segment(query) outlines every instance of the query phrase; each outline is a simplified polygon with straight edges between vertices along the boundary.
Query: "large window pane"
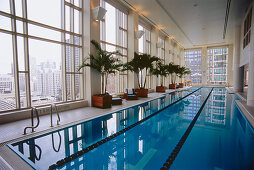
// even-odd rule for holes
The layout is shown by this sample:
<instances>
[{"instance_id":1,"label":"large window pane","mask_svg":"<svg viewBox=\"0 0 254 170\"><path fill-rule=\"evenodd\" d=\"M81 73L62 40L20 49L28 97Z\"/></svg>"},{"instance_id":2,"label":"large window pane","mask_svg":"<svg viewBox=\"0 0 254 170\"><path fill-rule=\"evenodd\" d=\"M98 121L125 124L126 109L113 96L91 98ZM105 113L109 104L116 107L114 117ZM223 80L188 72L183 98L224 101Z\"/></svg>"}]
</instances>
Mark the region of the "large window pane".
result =
<instances>
[{"instance_id":1,"label":"large window pane","mask_svg":"<svg viewBox=\"0 0 254 170\"><path fill-rule=\"evenodd\" d=\"M17 42L18 58L18 65L19 71L25 71L25 65L24 50L24 41L23 37L17 37Z\"/></svg>"},{"instance_id":2,"label":"large window pane","mask_svg":"<svg viewBox=\"0 0 254 170\"><path fill-rule=\"evenodd\" d=\"M103 6L107 11L105 18L105 20L101 21L100 28L101 26L101 33L100 38L102 41L101 45L103 49L110 52L117 51L119 51L123 56L113 56L119 58L124 64L127 60L127 15L118 9L114 7L108 3L102 0L101 2L101 6ZM109 75L108 80L107 91L112 94L113 93L119 93L124 91L127 87L127 78L125 75L126 73L118 72L114 75Z\"/></svg>"},{"instance_id":3,"label":"large window pane","mask_svg":"<svg viewBox=\"0 0 254 170\"><path fill-rule=\"evenodd\" d=\"M52 40L61 41L61 32L53 30L38 26L30 24L28 24L29 35L33 35L34 36L48 39Z\"/></svg>"},{"instance_id":4,"label":"large window pane","mask_svg":"<svg viewBox=\"0 0 254 170\"><path fill-rule=\"evenodd\" d=\"M51 43L35 40L29 40L29 50L31 59L31 63L35 64L36 67L30 64L30 68L32 101L32 105L37 105L49 103L62 101L62 96L61 89L62 91L61 76L61 45L57 44Z\"/></svg>"},{"instance_id":5,"label":"large window pane","mask_svg":"<svg viewBox=\"0 0 254 170\"><path fill-rule=\"evenodd\" d=\"M15 0L15 12L16 16L18 16L22 17L23 16L22 13L22 0Z\"/></svg>"},{"instance_id":6,"label":"large window pane","mask_svg":"<svg viewBox=\"0 0 254 170\"><path fill-rule=\"evenodd\" d=\"M0 58L5 60L1 60L0 65L0 111L6 110L15 109L16 105L15 100L15 87L14 80L13 67L13 63L12 36L7 34L0 33Z\"/></svg>"},{"instance_id":7,"label":"large window pane","mask_svg":"<svg viewBox=\"0 0 254 170\"><path fill-rule=\"evenodd\" d=\"M19 83L20 99L20 107L23 108L27 107L27 101L26 86L26 81L27 77L25 73L21 73L20 75L19 73Z\"/></svg>"},{"instance_id":8,"label":"large window pane","mask_svg":"<svg viewBox=\"0 0 254 170\"><path fill-rule=\"evenodd\" d=\"M71 8L69 6L65 6L65 29L66 31L70 31L70 22L71 24L70 19L70 12Z\"/></svg>"},{"instance_id":9,"label":"large window pane","mask_svg":"<svg viewBox=\"0 0 254 170\"><path fill-rule=\"evenodd\" d=\"M78 10L74 10L74 32L76 33L80 33L80 28L79 30L80 26L80 21L79 23L80 19L79 17L80 15L79 16L80 12Z\"/></svg>"},{"instance_id":10,"label":"large window pane","mask_svg":"<svg viewBox=\"0 0 254 170\"><path fill-rule=\"evenodd\" d=\"M23 22L18 20L16 20L16 26L17 32L23 34L24 33L23 28Z\"/></svg>"},{"instance_id":11,"label":"large window pane","mask_svg":"<svg viewBox=\"0 0 254 170\"><path fill-rule=\"evenodd\" d=\"M189 50L185 50L185 67L190 68L191 74L185 76L185 80L186 82L189 81L192 83L190 84L201 84L202 79L201 70L201 49L191 49Z\"/></svg>"},{"instance_id":12,"label":"large window pane","mask_svg":"<svg viewBox=\"0 0 254 170\"><path fill-rule=\"evenodd\" d=\"M1 0L0 3L0 11L1 11L5 12L10 13L10 7L9 0Z\"/></svg>"},{"instance_id":13,"label":"large window pane","mask_svg":"<svg viewBox=\"0 0 254 170\"><path fill-rule=\"evenodd\" d=\"M0 21L1 25L0 23L0 29L2 29L9 30L10 32L11 28L11 19L7 17L3 16L0 15Z\"/></svg>"},{"instance_id":14,"label":"large window pane","mask_svg":"<svg viewBox=\"0 0 254 170\"><path fill-rule=\"evenodd\" d=\"M227 82L227 64L228 52L228 48L210 48L212 49L208 49L208 70L209 68L207 79L208 77L208 84L220 84L225 85Z\"/></svg>"},{"instance_id":15,"label":"large window pane","mask_svg":"<svg viewBox=\"0 0 254 170\"><path fill-rule=\"evenodd\" d=\"M45 24L56 27L60 28L61 26L61 0L35 0L27 0L28 19Z\"/></svg>"},{"instance_id":16,"label":"large window pane","mask_svg":"<svg viewBox=\"0 0 254 170\"><path fill-rule=\"evenodd\" d=\"M111 5L107 3L105 3L105 6L107 11L105 19L106 31L105 29L106 37L106 41L113 44L116 44L116 18L115 20L116 16L116 9Z\"/></svg>"}]
</instances>

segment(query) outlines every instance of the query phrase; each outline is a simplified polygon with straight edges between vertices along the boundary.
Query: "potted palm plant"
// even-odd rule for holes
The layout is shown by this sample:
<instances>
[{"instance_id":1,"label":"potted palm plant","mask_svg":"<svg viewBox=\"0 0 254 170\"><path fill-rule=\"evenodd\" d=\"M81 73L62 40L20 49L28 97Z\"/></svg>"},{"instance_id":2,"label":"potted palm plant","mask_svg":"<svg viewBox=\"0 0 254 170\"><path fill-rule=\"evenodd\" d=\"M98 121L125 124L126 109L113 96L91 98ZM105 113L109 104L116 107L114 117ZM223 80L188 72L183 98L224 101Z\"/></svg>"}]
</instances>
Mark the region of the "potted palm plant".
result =
<instances>
[{"instance_id":1,"label":"potted palm plant","mask_svg":"<svg viewBox=\"0 0 254 170\"><path fill-rule=\"evenodd\" d=\"M117 71L121 71L122 65L119 59L114 57L113 55L121 55L118 51L114 52L108 52L105 50L103 50L98 42L94 40L90 41L96 49L96 53L95 55L91 54L84 60L80 66L79 65L78 71L85 67L90 67L94 69L100 73L102 82L101 83L102 90L102 94L97 94L92 96L92 102L93 106L102 108L106 108L111 107L112 100L112 96L107 93L107 88L106 90L107 85L107 81L109 74L113 74Z\"/></svg>"},{"instance_id":2,"label":"potted palm plant","mask_svg":"<svg viewBox=\"0 0 254 170\"><path fill-rule=\"evenodd\" d=\"M169 75L170 73L171 77L171 84L169 84L169 89L176 89L176 82L175 84L176 79L176 75L179 65L176 65L171 62L172 63L169 63L166 67Z\"/></svg>"},{"instance_id":3,"label":"potted palm plant","mask_svg":"<svg viewBox=\"0 0 254 170\"><path fill-rule=\"evenodd\" d=\"M167 66L163 65L161 61L159 60L160 61L156 62L156 66L154 69L153 67L151 73L157 77L157 79L158 79L160 75L160 86L156 86L156 92L165 92L165 88L166 89L164 85L163 87L163 77L167 76L168 72L167 71Z\"/></svg>"},{"instance_id":4,"label":"potted palm plant","mask_svg":"<svg viewBox=\"0 0 254 170\"><path fill-rule=\"evenodd\" d=\"M179 67L178 70L178 77L180 78L181 82L180 84L179 82L179 87L182 88L184 87L184 83L182 83L182 78L187 74L191 74L191 70L190 72L189 68L187 68L183 66L181 67Z\"/></svg>"},{"instance_id":5,"label":"potted palm plant","mask_svg":"<svg viewBox=\"0 0 254 170\"><path fill-rule=\"evenodd\" d=\"M148 89L145 89L146 81L146 76L148 72L151 72L151 68L153 68L153 62L158 61L159 59L158 57L152 56L148 54L139 54L135 52L134 54L134 58L130 61L125 64L124 65L124 70L128 70L133 72L137 74L136 75L138 79L138 85L139 89L135 89L135 91L139 97L147 97L148 93Z\"/></svg>"}]
</instances>

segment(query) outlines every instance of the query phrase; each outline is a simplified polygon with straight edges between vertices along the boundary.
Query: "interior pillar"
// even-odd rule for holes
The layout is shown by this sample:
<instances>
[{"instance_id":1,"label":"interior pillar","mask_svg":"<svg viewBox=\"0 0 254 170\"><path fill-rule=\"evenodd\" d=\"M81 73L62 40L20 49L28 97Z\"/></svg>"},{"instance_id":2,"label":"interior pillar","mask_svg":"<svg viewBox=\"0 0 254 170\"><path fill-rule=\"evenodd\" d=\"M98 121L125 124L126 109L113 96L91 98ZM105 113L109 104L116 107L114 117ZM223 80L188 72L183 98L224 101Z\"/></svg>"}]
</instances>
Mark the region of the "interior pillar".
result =
<instances>
[{"instance_id":1,"label":"interior pillar","mask_svg":"<svg viewBox=\"0 0 254 170\"><path fill-rule=\"evenodd\" d=\"M252 55L250 56L249 63L249 69L248 82L248 86L247 101L247 105L252 106L253 108L254 104L254 51L252 48L251 53Z\"/></svg>"},{"instance_id":2,"label":"interior pillar","mask_svg":"<svg viewBox=\"0 0 254 170\"><path fill-rule=\"evenodd\" d=\"M234 50L233 63L234 68L233 71L234 75L233 82L234 80L233 86L233 90L236 92L242 92L243 90L243 79L244 69L242 68L240 68L240 43L241 27L239 26L237 26L235 30L235 39ZM230 75L230 72L229 73Z\"/></svg>"},{"instance_id":3,"label":"interior pillar","mask_svg":"<svg viewBox=\"0 0 254 170\"><path fill-rule=\"evenodd\" d=\"M138 15L134 12L131 11L128 16L128 61L131 61L134 57L134 52L138 52L138 39L135 38L135 31L138 30ZM128 71L128 88L138 88L138 79L135 73Z\"/></svg>"},{"instance_id":4,"label":"interior pillar","mask_svg":"<svg viewBox=\"0 0 254 170\"><path fill-rule=\"evenodd\" d=\"M90 54L96 53L96 49L92 46L90 42L91 40L95 40L100 43L100 22L98 21L94 21L92 18L91 10L96 7L100 5L100 1L98 0L94 0L92 1L84 1L84 7L83 5L84 13L84 21L90 21L90 25L86 22L84 22L83 29L84 27L83 34L84 38L83 39L83 44L84 48L83 49L83 58L85 58ZM86 67L85 69L84 67L85 75L85 97L88 101L89 105L91 105L92 95L101 93L101 81L100 72L99 74L96 70L89 68L91 67Z\"/></svg>"},{"instance_id":5,"label":"interior pillar","mask_svg":"<svg viewBox=\"0 0 254 170\"><path fill-rule=\"evenodd\" d=\"M158 40L159 33L157 29L153 28L151 31L151 56L158 56L157 53L156 43ZM157 81L157 77L154 75L152 75L151 78L151 87L152 89L156 89Z\"/></svg>"}]
</instances>

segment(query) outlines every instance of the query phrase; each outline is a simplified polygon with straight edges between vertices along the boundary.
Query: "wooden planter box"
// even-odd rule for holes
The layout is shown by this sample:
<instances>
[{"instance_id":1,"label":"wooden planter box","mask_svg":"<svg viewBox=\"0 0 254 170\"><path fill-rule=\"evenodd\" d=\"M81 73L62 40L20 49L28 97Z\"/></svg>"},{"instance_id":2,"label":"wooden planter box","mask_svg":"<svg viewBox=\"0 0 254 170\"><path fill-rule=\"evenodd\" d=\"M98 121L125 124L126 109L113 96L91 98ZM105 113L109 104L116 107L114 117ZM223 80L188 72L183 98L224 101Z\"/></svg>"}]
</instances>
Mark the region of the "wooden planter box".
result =
<instances>
[{"instance_id":1,"label":"wooden planter box","mask_svg":"<svg viewBox=\"0 0 254 170\"><path fill-rule=\"evenodd\" d=\"M99 94L97 95L93 95L92 98L92 104L94 107L105 108L110 108L112 103L112 97L111 95Z\"/></svg>"},{"instance_id":2,"label":"wooden planter box","mask_svg":"<svg viewBox=\"0 0 254 170\"><path fill-rule=\"evenodd\" d=\"M136 92L138 97L148 97L148 89L135 89L135 93Z\"/></svg>"},{"instance_id":3,"label":"wooden planter box","mask_svg":"<svg viewBox=\"0 0 254 170\"><path fill-rule=\"evenodd\" d=\"M156 86L156 92L165 92L166 89L165 86Z\"/></svg>"},{"instance_id":4,"label":"wooden planter box","mask_svg":"<svg viewBox=\"0 0 254 170\"><path fill-rule=\"evenodd\" d=\"M184 83L179 83L179 88L183 88L184 87Z\"/></svg>"},{"instance_id":5,"label":"wooden planter box","mask_svg":"<svg viewBox=\"0 0 254 170\"><path fill-rule=\"evenodd\" d=\"M176 84L169 84L169 89L176 89Z\"/></svg>"}]
</instances>

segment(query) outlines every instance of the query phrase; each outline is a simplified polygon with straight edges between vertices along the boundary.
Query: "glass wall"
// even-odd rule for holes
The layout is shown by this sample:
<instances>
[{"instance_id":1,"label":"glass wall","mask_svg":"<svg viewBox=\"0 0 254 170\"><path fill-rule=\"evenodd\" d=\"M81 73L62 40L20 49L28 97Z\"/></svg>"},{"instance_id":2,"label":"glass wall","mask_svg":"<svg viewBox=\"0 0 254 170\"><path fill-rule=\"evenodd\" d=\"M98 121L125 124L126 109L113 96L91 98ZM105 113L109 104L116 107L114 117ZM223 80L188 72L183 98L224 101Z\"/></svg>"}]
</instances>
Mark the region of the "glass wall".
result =
<instances>
[{"instance_id":1,"label":"glass wall","mask_svg":"<svg viewBox=\"0 0 254 170\"><path fill-rule=\"evenodd\" d=\"M226 47L220 47L216 48L210 48L207 50L208 60L208 73L207 78L208 84L219 84L226 85L227 81L227 68L228 52L228 48Z\"/></svg>"},{"instance_id":2,"label":"glass wall","mask_svg":"<svg viewBox=\"0 0 254 170\"><path fill-rule=\"evenodd\" d=\"M142 53L151 54L151 34L150 30L146 29L144 26L140 25L138 25L138 30L142 30L144 31L144 35L138 40L138 50L139 54L144 54ZM146 76L146 88L151 88L151 74L149 73L146 74L148 75L143 74L141 74Z\"/></svg>"},{"instance_id":3,"label":"glass wall","mask_svg":"<svg viewBox=\"0 0 254 170\"><path fill-rule=\"evenodd\" d=\"M127 14L114 7L114 6L102 0L101 1L101 6L105 8L107 11L106 16L105 14L105 19L100 22L101 32L100 36L102 48L107 51L111 52L115 51L119 51L122 55L115 55L114 57L120 58L119 59L123 62L121 63L126 63L127 61ZM123 92L127 87L127 71L125 72L118 72L115 74L111 74L108 78L108 82L107 89L108 93L113 94Z\"/></svg>"},{"instance_id":4,"label":"glass wall","mask_svg":"<svg viewBox=\"0 0 254 170\"><path fill-rule=\"evenodd\" d=\"M202 79L201 64L201 57L202 53L201 49L189 49L185 50L185 67L190 68L191 74L189 75L185 75L185 83L190 82L188 83L192 84L196 85L201 84Z\"/></svg>"},{"instance_id":5,"label":"glass wall","mask_svg":"<svg viewBox=\"0 0 254 170\"><path fill-rule=\"evenodd\" d=\"M0 111L17 109L46 104L54 102L62 102L62 101L82 99L84 94L81 91L83 84L83 72L77 72L77 68L81 61L82 37L82 0L74 1L70 1L60 0L56 1L46 0L22 0L10 1L4 0L0 2L0 47L1 51L0 56L1 60L0 65Z\"/></svg>"}]
</instances>

